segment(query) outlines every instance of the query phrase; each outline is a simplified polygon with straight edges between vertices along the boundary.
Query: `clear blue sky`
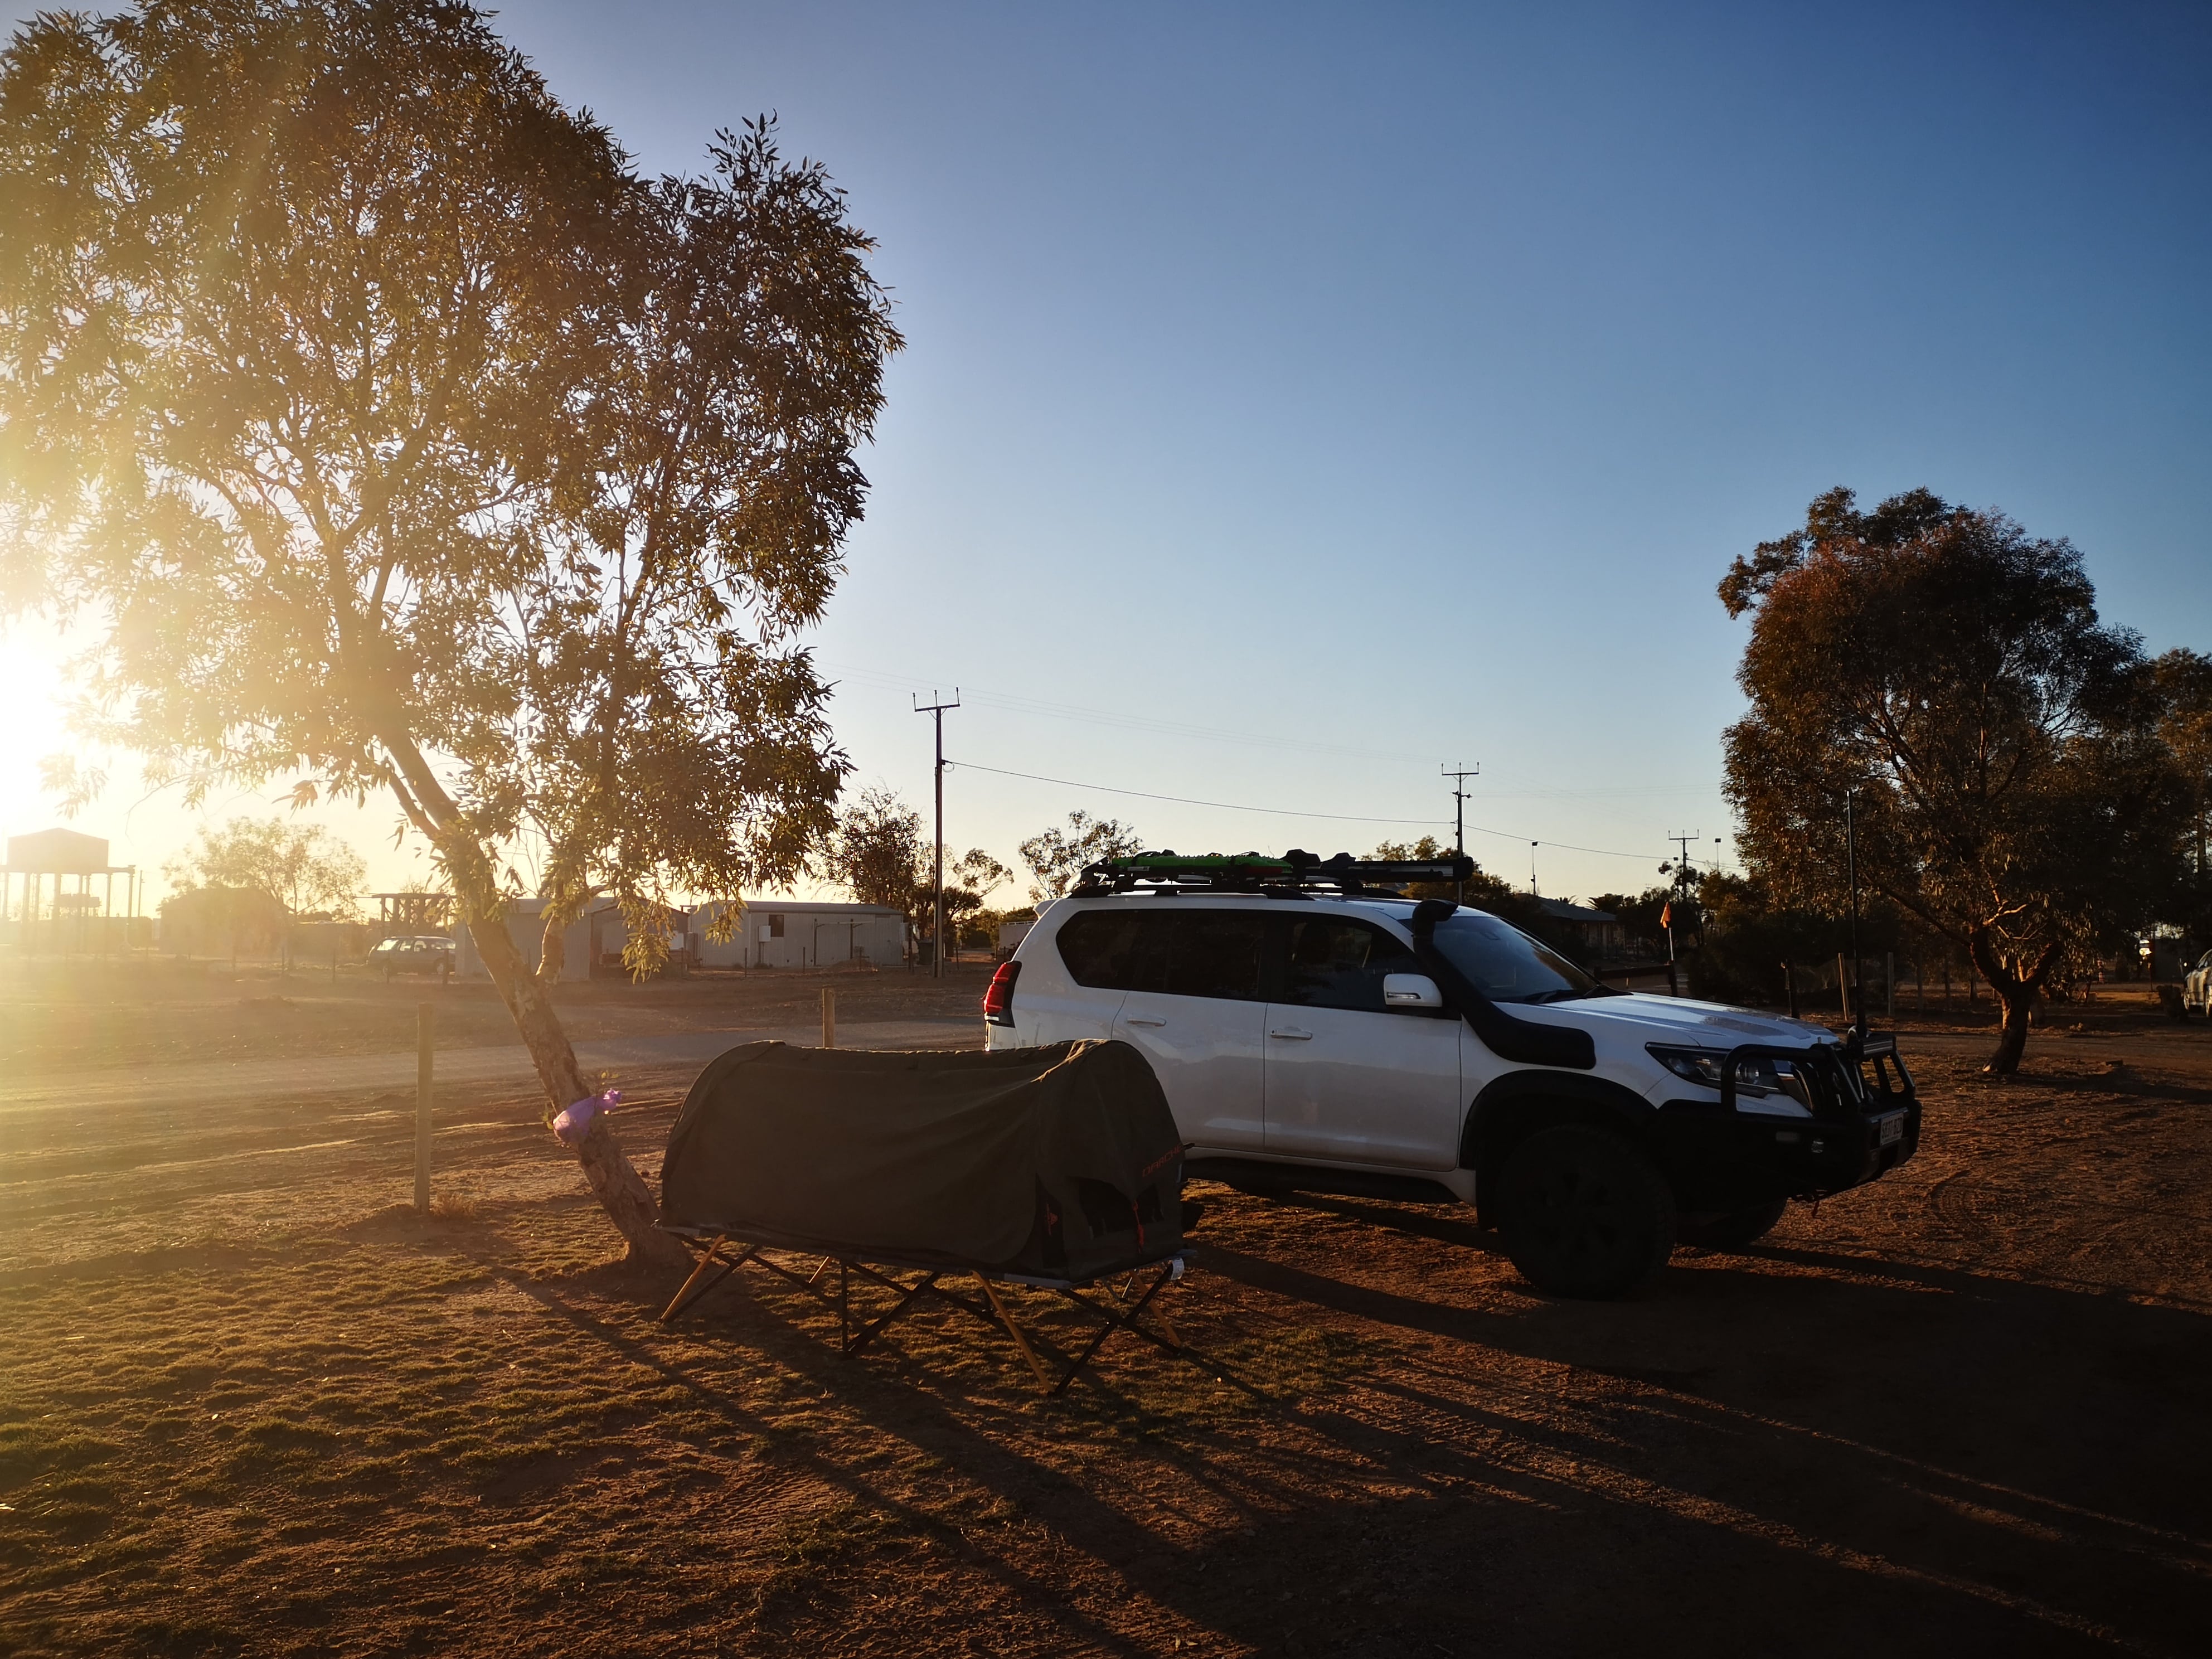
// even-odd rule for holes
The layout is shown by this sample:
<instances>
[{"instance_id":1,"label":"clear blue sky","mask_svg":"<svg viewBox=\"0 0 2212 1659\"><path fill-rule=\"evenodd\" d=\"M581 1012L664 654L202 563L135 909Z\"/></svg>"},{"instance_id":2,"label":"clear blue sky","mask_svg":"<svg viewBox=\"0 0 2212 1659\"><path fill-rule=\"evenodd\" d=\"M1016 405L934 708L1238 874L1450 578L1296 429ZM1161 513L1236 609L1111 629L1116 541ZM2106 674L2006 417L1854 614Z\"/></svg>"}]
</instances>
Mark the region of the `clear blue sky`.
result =
<instances>
[{"instance_id":1,"label":"clear blue sky","mask_svg":"<svg viewBox=\"0 0 2212 1659\"><path fill-rule=\"evenodd\" d=\"M1449 824L1441 762L1477 761L1470 851L1524 884L1531 837L1640 856L1540 851L1541 890L1581 896L1653 882L1670 832L1729 833L1717 781L1741 635L1712 595L1730 557L1798 521L1814 493L1844 483L1869 500L1920 484L2079 545L2110 617L2163 647L2211 647L2212 11L2181 7L687 5L520 0L498 21L566 100L592 107L650 171L696 169L712 130L774 109L788 149L822 159L848 192L908 339L868 470L874 490L817 650L841 682L835 720L859 772L927 805L929 732L907 694L963 687L947 752L977 765L1209 800ZM969 768L949 779L949 840L998 853L1075 806L1122 817L1177 849L1367 847L1407 826L1244 815L997 776Z\"/></svg>"}]
</instances>

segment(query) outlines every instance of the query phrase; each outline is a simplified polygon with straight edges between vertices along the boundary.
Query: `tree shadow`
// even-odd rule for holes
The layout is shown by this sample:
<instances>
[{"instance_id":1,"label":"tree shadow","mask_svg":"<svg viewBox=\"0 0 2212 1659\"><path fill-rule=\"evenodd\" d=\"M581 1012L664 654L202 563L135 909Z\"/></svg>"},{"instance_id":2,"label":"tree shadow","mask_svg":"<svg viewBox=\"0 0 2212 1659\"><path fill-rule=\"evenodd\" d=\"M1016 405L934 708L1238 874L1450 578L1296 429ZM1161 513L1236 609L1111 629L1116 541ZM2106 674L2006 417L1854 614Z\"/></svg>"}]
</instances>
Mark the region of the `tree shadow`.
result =
<instances>
[{"instance_id":1,"label":"tree shadow","mask_svg":"<svg viewBox=\"0 0 2212 1659\"><path fill-rule=\"evenodd\" d=\"M681 1339L650 1322L661 1287L617 1272L520 1286L548 1310L744 1426L763 1420L726 1378L726 1341L757 1349L828 1395L872 1433L945 1460L966 1486L1018 1505L1035 1523L998 1539L893 1489L834 1434L793 1452L820 1479L939 1547L1031 1631L1044 1622L1068 1650L1376 1653L1584 1653L1632 1642L1644 1652L2189 1652L2212 1617L2212 1553L2201 1496L2212 1449L2198 1392L2212 1365L2212 1322L2197 1313L1948 1269L1789 1249L1686 1261L1637 1304L1565 1304L1359 1282L1243 1230L1237 1246L1200 1249L1198 1272L1247 1321L1358 1334L1370 1359L1349 1382L1224 1426L1171 1423L1134 1434L1105 1409L1038 1407L1011 1363L988 1382L933 1373L930 1358L841 1361L776 1294L730 1296ZM1401 1236L1459 1247L1459 1223L1348 1200L1301 1202ZM971 1605L911 1632L916 1653L986 1639ZM1158 1495L1181 1491L1200 1526L1164 1524ZM1048 1448L1087 1437L1103 1461L1068 1468Z\"/></svg>"}]
</instances>

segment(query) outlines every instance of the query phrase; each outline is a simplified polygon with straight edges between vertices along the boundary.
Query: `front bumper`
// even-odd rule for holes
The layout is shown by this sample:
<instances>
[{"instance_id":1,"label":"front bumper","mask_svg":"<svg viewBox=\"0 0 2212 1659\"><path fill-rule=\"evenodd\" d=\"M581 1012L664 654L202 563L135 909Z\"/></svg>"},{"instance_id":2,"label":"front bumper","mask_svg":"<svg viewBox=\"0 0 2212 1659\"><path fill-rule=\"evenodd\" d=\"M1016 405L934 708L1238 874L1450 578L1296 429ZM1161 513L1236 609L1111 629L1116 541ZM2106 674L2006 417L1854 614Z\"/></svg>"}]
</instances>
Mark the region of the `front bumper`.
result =
<instances>
[{"instance_id":1,"label":"front bumper","mask_svg":"<svg viewBox=\"0 0 2212 1659\"><path fill-rule=\"evenodd\" d=\"M1740 1110L1733 1086L1723 1091L1721 1101L1675 1099L1662 1103L1647 1125L1647 1154L1667 1176L1680 1209L1724 1212L1781 1199L1826 1196L1870 1182L1909 1160L1918 1149L1922 1123L1922 1106L1891 1041L1879 1038L1835 1051L1824 1077L1814 1079L1811 1117ZM1813 1058L1805 1050L1761 1050L1802 1065ZM1730 1075L1736 1058L1755 1052L1747 1045L1729 1058Z\"/></svg>"},{"instance_id":2,"label":"front bumper","mask_svg":"<svg viewBox=\"0 0 2212 1659\"><path fill-rule=\"evenodd\" d=\"M1731 1211L1781 1198L1825 1196L1869 1182L1909 1160L1918 1148L1921 1105L1911 1100L1854 1120L1786 1118L1760 1113L1723 1112L1711 1102L1671 1101L1660 1107L1650 1125L1647 1153L1667 1176L1680 1208L1687 1211ZM1883 1140L1883 1119L1901 1117L1893 1139Z\"/></svg>"}]
</instances>

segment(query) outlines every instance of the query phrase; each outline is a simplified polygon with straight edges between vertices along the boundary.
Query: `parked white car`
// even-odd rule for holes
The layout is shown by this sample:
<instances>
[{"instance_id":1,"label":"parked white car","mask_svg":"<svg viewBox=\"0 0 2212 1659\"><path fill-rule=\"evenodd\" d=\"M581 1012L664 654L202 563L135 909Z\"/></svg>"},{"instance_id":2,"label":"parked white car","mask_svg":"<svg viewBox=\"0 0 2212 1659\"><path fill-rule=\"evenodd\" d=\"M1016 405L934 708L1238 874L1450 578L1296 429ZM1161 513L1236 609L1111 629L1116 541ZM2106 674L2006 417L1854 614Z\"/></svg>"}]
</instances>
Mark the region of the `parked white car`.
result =
<instances>
[{"instance_id":1,"label":"parked white car","mask_svg":"<svg viewBox=\"0 0 2212 1659\"><path fill-rule=\"evenodd\" d=\"M2185 976L2182 997L2185 1012L2212 1016L2212 951L2207 951Z\"/></svg>"},{"instance_id":2,"label":"parked white car","mask_svg":"<svg viewBox=\"0 0 2212 1659\"><path fill-rule=\"evenodd\" d=\"M1400 868L1291 854L1297 863L1157 856L1093 867L1071 897L1052 903L994 981L985 1004L988 1046L1005 1048L1096 1037L1130 1042L1152 1060L1187 1144L1187 1175L1254 1191L1321 1191L1475 1205L1528 1279L1556 1294L1614 1297L1641 1286L1680 1243L1738 1248L1771 1228L1790 1197L1828 1194L1871 1180L1913 1155L1922 1115L1910 1079L1888 1038L1842 1039L1819 1025L1718 1005L1608 990L1538 940L1480 910L1374 894Z\"/></svg>"}]
</instances>

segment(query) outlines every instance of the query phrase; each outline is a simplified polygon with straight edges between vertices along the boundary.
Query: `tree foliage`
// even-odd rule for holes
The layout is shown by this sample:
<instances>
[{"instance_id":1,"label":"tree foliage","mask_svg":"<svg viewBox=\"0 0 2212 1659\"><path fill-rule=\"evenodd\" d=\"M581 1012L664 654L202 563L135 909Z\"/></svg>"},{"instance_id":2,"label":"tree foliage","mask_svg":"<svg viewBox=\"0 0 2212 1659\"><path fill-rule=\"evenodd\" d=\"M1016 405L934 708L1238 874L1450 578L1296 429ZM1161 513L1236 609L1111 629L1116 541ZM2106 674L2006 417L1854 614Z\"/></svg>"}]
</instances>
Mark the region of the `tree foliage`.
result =
<instances>
[{"instance_id":1,"label":"tree foliage","mask_svg":"<svg viewBox=\"0 0 2212 1659\"><path fill-rule=\"evenodd\" d=\"M920 814L890 790L871 787L849 802L840 814L824 859L826 873L860 902L893 907L906 914L927 848Z\"/></svg>"},{"instance_id":2,"label":"tree foliage","mask_svg":"<svg viewBox=\"0 0 2212 1659\"><path fill-rule=\"evenodd\" d=\"M318 913L334 919L352 920L358 915L357 900L366 878L366 865L349 845L321 827L273 817L266 820L237 818L219 828L202 830L191 848L164 866L164 874L179 892L200 888L249 890L267 896L294 920Z\"/></svg>"},{"instance_id":3,"label":"tree foliage","mask_svg":"<svg viewBox=\"0 0 2212 1659\"><path fill-rule=\"evenodd\" d=\"M899 908L913 939L927 937L934 923L935 901L933 844L924 837L921 816L892 791L875 787L864 792L840 813L824 860L828 873L859 901ZM1010 872L982 848L974 848L947 861L945 902L948 931L957 939L963 919L981 912L989 892L1009 878Z\"/></svg>"},{"instance_id":4,"label":"tree foliage","mask_svg":"<svg viewBox=\"0 0 2212 1659\"><path fill-rule=\"evenodd\" d=\"M501 918L523 846L538 853L552 927L607 892L624 907L635 968L665 951L668 890L729 891L791 874L823 830L844 767L822 720L823 690L793 633L818 615L865 485L853 459L880 408L882 365L900 343L841 198L816 165L785 163L763 123L717 145L708 179L639 179L604 130L563 107L472 8L441 0L154 0L118 18L44 15L17 34L0 84L0 588L10 605L77 617L97 630L80 723L198 798L216 784L294 780L297 799L390 792L434 853L537 1064L550 1110L586 1092L567 1036ZM645 1187L603 1127L580 1147L585 1171L637 1253L673 1260Z\"/></svg>"},{"instance_id":5,"label":"tree foliage","mask_svg":"<svg viewBox=\"0 0 2212 1659\"><path fill-rule=\"evenodd\" d=\"M1104 860L1131 856L1145 849L1137 830L1114 819L1097 819L1080 809L1071 811L1065 829L1053 825L1020 843L1017 852L1031 873L1030 897L1033 902L1065 895L1085 866Z\"/></svg>"},{"instance_id":6,"label":"tree foliage","mask_svg":"<svg viewBox=\"0 0 2212 1659\"><path fill-rule=\"evenodd\" d=\"M1804 526L1736 560L1719 591L1731 615L1753 618L1739 677L1751 709L1726 735L1727 793L1742 823L1737 841L1750 873L1782 908L1841 915L1845 897L1844 803L1854 801L1860 878L1868 889L1968 954L2002 1001L2005 1027L1991 1068L2016 1066L2034 997L2072 954L2088 951L2101 933L2139 921L2170 891L2186 801L2168 749L2158 734L2159 697L2134 635L2101 623L2078 553L2066 542L2033 538L2000 514L1954 507L1917 489L1860 513L1850 491L1838 489L1813 501Z\"/></svg>"}]
</instances>

